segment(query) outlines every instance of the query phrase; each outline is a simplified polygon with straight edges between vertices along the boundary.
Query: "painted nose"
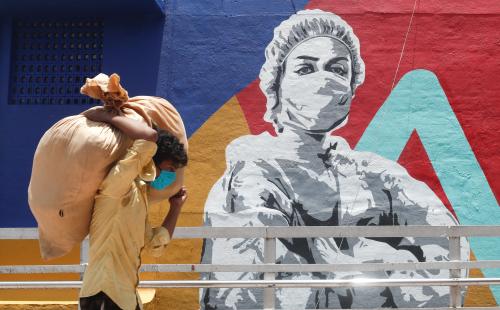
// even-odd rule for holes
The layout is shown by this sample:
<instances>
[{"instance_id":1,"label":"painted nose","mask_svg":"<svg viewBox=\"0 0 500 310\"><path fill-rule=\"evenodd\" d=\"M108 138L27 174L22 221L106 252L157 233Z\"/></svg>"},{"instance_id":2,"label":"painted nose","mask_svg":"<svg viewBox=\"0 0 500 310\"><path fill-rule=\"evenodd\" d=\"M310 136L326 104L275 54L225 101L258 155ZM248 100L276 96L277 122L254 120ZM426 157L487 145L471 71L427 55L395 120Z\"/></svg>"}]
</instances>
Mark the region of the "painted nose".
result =
<instances>
[{"instance_id":1,"label":"painted nose","mask_svg":"<svg viewBox=\"0 0 500 310\"><path fill-rule=\"evenodd\" d=\"M325 78L324 81L325 79L323 86L319 88L318 92L317 93L321 95L331 96L345 93L348 91L348 87L340 83L334 78Z\"/></svg>"}]
</instances>

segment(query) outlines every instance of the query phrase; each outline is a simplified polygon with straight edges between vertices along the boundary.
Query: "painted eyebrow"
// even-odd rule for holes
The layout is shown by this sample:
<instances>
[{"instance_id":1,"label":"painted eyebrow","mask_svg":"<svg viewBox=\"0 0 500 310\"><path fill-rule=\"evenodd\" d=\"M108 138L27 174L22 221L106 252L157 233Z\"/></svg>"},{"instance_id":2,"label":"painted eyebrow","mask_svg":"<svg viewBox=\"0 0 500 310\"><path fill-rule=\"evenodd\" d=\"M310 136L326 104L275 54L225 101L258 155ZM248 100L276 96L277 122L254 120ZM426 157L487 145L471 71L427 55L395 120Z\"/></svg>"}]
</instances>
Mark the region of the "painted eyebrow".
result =
<instances>
[{"instance_id":1,"label":"painted eyebrow","mask_svg":"<svg viewBox=\"0 0 500 310\"><path fill-rule=\"evenodd\" d=\"M347 62L349 61L349 59L345 57L335 57L337 58L332 58L332 59L328 61L328 65L329 64L333 62L337 62L343 60Z\"/></svg>"},{"instance_id":2,"label":"painted eyebrow","mask_svg":"<svg viewBox=\"0 0 500 310\"><path fill-rule=\"evenodd\" d=\"M320 59L315 57L309 56L304 55L302 56L298 56L297 59L301 59L314 61L318 61Z\"/></svg>"}]
</instances>

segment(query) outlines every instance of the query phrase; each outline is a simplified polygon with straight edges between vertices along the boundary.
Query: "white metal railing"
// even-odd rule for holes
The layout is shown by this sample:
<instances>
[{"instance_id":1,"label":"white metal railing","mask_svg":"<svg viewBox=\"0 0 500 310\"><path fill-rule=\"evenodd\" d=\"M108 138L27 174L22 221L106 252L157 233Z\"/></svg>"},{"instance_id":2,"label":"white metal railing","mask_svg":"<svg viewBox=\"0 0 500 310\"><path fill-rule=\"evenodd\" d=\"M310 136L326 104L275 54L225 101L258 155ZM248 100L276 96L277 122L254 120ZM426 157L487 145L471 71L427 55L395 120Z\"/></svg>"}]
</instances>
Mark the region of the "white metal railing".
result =
<instances>
[{"instance_id":1,"label":"white metal railing","mask_svg":"<svg viewBox=\"0 0 500 310\"><path fill-rule=\"evenodd\" d=\"M500 226L338 226L334 227L312 226L307 227L177 227L173 239L226 238L264 238L264 264L245 265L229 264L146 264L141 267L141 272L264 272L264 280L240 281L215 281L205 280L183 281L140 281L140 287L163 288L206 288L215 287L264 288L264 309L275 309L275 288L306 287L323 287L424 286L450 286L450 307L457 308L462 304L460 290L460 286L491 285L500 285L500 278L460 278L460 270L474 268L500 268L500 260L472 261L460 257L460 237L500 237ZM442 262L375 263L339 264L312 264L308 265L288 264L276 264L276 238L339 237L365 237L440 237L449 239L450 261ZM450 278L444 279L361 279L339 280L275 280L275 272L316 272L418 270L423 269L450 269ZM83 274L88 260L88 238L82 244L80 259L80 265L39 265L17 266L0 266L0 274L63 273L78 273ZM82 281L0 281L0 289L27 288L79 288ZM38 239L37 228L0 228L0 239ZM500 307L489 307L485 309L500 309Z\"/></svg>"}]
</instances>

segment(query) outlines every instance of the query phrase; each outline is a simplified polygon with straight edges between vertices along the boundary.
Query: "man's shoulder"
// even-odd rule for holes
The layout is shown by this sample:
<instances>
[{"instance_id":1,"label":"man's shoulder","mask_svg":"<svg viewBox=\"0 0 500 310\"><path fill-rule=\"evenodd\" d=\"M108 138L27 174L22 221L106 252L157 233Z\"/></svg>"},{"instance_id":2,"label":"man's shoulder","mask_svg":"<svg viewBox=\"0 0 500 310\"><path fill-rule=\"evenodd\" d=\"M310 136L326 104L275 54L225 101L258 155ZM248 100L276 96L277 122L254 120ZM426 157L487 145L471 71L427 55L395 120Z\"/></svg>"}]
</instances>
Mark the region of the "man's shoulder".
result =
<instances>
[{"instance_id":1,"label":"man's shoulder","mask_svg":"<svg viewBox=\"0 0 500 310\"><path fill-rule=\"evenodd\" d=\"M154 155L157 149L157 144L154 142L142 139L136 139L138 140L134 140L132 144L128 149L133 150L140 153L145 153L152 156Z\"/></svg>"}]
</instances>

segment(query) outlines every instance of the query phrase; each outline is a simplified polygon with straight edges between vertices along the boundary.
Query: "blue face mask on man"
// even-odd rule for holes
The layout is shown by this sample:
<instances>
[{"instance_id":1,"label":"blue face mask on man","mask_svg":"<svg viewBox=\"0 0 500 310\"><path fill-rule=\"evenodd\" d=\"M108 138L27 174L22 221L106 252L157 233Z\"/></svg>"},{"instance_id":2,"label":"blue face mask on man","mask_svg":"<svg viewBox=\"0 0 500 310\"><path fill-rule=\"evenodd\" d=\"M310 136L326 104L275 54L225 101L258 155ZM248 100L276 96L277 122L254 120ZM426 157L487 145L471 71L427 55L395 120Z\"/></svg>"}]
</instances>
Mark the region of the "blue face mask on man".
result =
<instances>
[{"instance_id":1,"label":"blue face mask on man","mask_svg":"<svg viewBox=\"0 0 500 310\"><path fill-rule=\"evenodd\" d=\"M175 183L174 182L176 178L176 173L171 171L161 170L161 171L158 177L152 182L150 184L154 189L158 190L162 190L173 183Z\"/></svg>"}]
</instances>

